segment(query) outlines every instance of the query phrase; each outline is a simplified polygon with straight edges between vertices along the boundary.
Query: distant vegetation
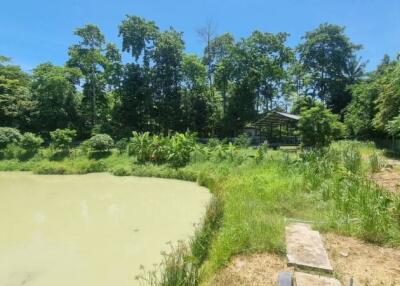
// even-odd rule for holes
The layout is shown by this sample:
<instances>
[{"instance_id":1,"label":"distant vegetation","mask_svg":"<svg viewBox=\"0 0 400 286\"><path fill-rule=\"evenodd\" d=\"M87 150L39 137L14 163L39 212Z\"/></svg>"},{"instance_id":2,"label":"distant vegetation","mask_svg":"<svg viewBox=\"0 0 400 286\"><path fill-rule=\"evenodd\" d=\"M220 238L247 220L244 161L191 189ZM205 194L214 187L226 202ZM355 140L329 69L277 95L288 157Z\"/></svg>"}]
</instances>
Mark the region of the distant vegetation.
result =
<instances>
[{"instance_id":1,"label":"distant vegetation","mask_svg":"<svg viewBox=\"0 0 400 286\"><path fill-rule=\"evenodd\" d=\"M400 105L399 96L400 62L385 56L375 71L365 73L365 62L356 55L362 46L353 43L345 33L344 27L326 23L305 34L297 48L290 48L287 44L288 34L255 31L248 37L236 39L229 32L217 35L211 26L200 30L205 42L204 53L200 56L186 53L182 34L172 28L162 31L154 22L135 16L127 16L117 28L122 44L120 48L106 40L103 34L97 26L89 25L76 29L77 41L68 48L69 57L64 66L57 66L49 62L41 64L28 73L11 63L9 58L0 55L0 126L16 128L23 132L34 132L47 141L56 129L73 129L77 131L76 139L81 141L97 134L108 134L117 139L129 137L132 131L166 135L170 132L195 132L201 137L235 137L242 133L242 128L270 110L282 110L298 114L321 104L346 125L341 136L366 139L384 136L396 137ZM123 52L131 56L122 62Z\"/></svg>"}]
</instances>

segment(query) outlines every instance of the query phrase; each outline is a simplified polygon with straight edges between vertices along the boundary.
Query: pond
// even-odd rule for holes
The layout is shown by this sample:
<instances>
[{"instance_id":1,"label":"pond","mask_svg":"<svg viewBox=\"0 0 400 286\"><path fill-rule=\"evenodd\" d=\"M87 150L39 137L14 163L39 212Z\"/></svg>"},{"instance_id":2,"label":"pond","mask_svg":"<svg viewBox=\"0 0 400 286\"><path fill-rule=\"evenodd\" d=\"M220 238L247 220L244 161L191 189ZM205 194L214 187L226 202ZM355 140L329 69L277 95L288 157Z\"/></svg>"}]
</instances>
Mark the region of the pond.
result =
<instances>
[{"instance_id":1,"label":"pond","mask_svg":"<svg viewBox=\"0 0 400 286\"><path fill-rule=\"evenodd\" d=\"M188 239L194 232L194 224L200 221L205 212L205 208L211 196L208 190L193 183L167 179L128 177L117 177L103 173L83 175L38 175L22 172L0 172L0 285L15 286L23 285L30 286L111 286L130 286L140 284L133 278L138 274L141 264L151 271L153 264L161 262L161 251L170 249L167 243Z\"/></svg>"}]
</instances>

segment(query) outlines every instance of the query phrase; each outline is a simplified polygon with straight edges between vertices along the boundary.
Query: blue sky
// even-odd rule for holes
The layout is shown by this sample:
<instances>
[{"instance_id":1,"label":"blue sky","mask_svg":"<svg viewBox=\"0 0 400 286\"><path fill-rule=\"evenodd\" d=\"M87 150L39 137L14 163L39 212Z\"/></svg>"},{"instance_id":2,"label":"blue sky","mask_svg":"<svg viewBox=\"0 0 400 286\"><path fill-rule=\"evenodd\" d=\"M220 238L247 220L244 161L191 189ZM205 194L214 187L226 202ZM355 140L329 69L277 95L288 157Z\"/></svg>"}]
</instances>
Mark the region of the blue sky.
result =
<instances>
[{"instance_id":1,"label":"blue sky","mask_svg":"<svg viewBox=\"0 0 400 286\"><path fill-rule=\"evenodd\" d=\"M138 15L155 21L163 30L171 26L184 33L187 52L201 53L203 45L196 31L210 19L215 23L218 33L231 32L238 38L247 36L255 29L271 32L287 32L291 34L288 43L291 47L297 45L304 33L317 27L320 23L327 22L346 26L346 32L355 43L362 44L364 48L360 53L363 59L369 61L368 69L373 69L379 62L385 53L393 57L400 51L400 0L394 0L228 0L87 0L3 0L1 5L0 20L0 55L10 56L15 63L20 65L26 70L32 69L35 65L47 61L62 65L67 58L67 48L78 40L73 35L74 29L88 23L97 24L105 34L108 41L115 42L120 48L120 40L117 35L119 24L126 14Z\"/></svg>"}]
</instances>

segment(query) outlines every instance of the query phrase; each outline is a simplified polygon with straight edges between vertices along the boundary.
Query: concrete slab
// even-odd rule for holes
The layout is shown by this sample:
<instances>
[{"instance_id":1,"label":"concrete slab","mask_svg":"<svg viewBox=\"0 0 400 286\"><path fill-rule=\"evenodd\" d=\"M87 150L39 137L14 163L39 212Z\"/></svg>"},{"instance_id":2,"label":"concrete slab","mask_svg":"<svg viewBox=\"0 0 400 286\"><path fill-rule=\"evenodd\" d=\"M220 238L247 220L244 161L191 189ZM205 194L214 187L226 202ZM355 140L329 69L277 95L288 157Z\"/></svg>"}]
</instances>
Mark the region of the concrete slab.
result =
<instances>
[{"instance_id":1,"label":"concrete slab","mask_svg":"<svg viewBox=\"0 0 400 286\"><path fill-rule=\"evenodd\" d=\"M293 286L293 274L290 272L280 272L278 278L278 286Z\"/></svg>"},{"instance_id":2,"label":"concrete slab","mask_svg":"<svg viewBox=\"0 0 400 286\"><path fill-rule=\"evenodd\" d=\"M291 223L286 228L286 241L287 249L288 265L303 268L308 268L318 270L320 270L331 273L333 270L320 236L319 232L312 230L310 224L300 223Z\"/></svg>"},{"instance_id":3,"label":"concrete slab","mask_svg":"<svg viewBox=\"0 0 400 286\"><path fill-rule=\"evenodd\" d=\"M341 283L336 279L322 276L309 274L305 273L295 272L294 277L295 275L296 286L341 286Z\"/></svg>"}]
</instances>

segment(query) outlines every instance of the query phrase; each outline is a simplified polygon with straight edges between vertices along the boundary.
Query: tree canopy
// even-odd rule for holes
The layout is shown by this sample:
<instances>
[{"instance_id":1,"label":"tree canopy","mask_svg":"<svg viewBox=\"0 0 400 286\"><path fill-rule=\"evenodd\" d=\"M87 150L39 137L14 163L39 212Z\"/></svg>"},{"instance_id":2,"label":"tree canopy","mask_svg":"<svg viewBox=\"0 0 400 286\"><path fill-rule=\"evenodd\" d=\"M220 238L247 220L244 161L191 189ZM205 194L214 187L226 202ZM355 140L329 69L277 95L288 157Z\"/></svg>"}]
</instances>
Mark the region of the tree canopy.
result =
<instances>
[{"instance_id":1,"label":"tree canopy","mask_svg":"<svg viewBox=\"0 0 400 286\"><path fill-rule=\"evenodd\" d=\"M155 22L133 15L127 15L121 22L118 28L121 46L108 42L100 28L92 23L75 30L76 42L69 47L67 61L63 67L48 63L42 63L29 72L24 71L4 56L0 56L0 126L12 127L39 133L46 139L53 130L69 128L76 129L78 139L85 139L97 134L107 133L119 138L128 135L133 131L168 134L172 131L194 131L203 137L214 136L235 136L241 133L244 126L256 120L266 112L273 110L291 111L298 114L302 111L323 107L339 117L346 125L348 137L372 138L389 132L400 113L400 61L385 57L375 71L365 73L365 63L358 55L361 45L353 43L342 26L325 23L306 33L296 48L292 48L286 43L290 35L284 32L274 33L258 30L245 37L236 39L231 33L218 34L211 25L199 30L204 42L204 53L200 55L186 53L183 33L172 28L160 29Z\"/></svg>"}]
</instances>

